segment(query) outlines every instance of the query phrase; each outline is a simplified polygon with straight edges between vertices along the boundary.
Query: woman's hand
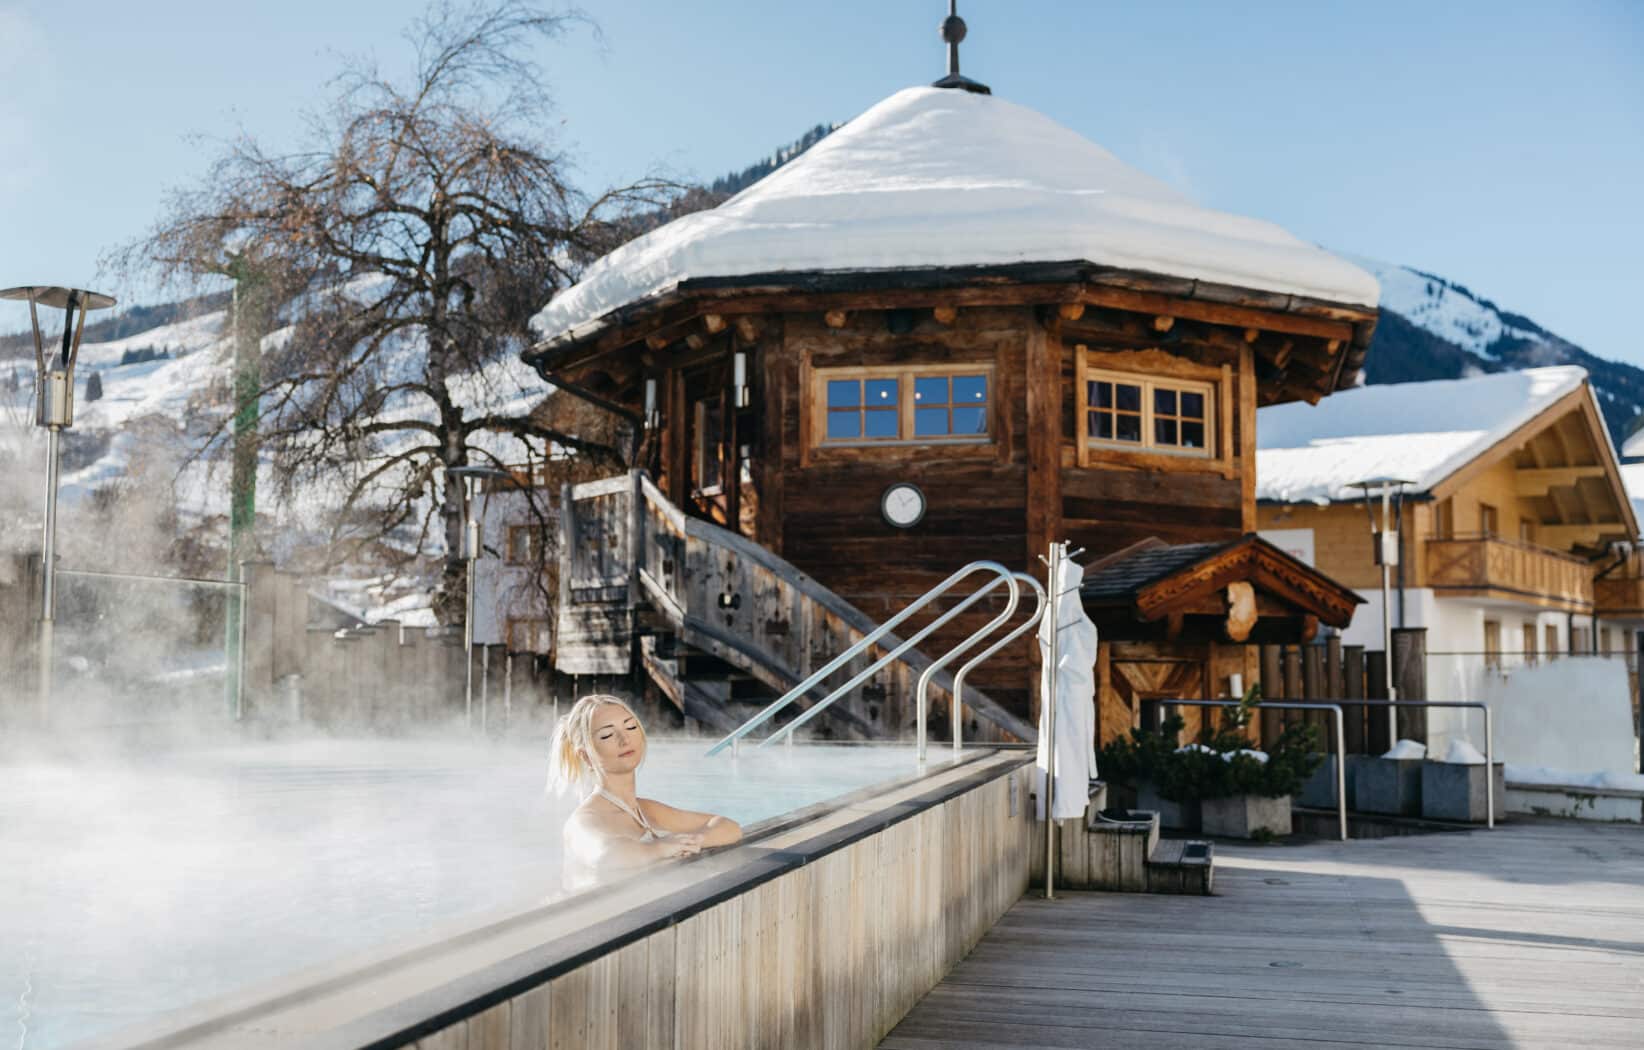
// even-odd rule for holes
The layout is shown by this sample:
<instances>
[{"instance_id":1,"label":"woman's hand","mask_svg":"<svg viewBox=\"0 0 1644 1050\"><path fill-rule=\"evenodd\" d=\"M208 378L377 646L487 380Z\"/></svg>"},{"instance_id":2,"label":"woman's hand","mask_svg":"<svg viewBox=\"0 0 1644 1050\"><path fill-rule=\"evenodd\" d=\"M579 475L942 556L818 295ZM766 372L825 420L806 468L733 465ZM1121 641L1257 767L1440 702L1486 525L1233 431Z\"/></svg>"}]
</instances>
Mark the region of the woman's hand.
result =
<instances>
[{"instance_id":1,"label":"woman's hand","mask_svg":"<svg viewBox=\"0 0 1644 1050\"><path fill-rule=\"evenodd\" d=\"M676 859L694 856L700 853L702 848L702 836L698 834L676 834L657 841L654 845L659 857L667 859Z\"/></svg>"}]
</instances>

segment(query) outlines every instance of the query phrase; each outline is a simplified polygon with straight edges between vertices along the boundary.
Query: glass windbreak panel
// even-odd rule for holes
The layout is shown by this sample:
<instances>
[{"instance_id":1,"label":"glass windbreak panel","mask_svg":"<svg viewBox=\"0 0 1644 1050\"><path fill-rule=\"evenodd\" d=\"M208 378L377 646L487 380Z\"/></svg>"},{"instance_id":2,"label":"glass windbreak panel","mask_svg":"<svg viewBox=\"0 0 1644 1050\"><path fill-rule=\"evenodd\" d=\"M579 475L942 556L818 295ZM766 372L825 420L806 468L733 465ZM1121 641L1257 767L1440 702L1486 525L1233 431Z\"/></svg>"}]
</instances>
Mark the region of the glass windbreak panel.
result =
<instances>
[{"instance_id":1,"label":"glass windbreak panel","mask_svg":"<svg viewBox=\"0 0 1644 1050\"><path fill-rule=\"evenodd\" d=\"M828 412L827 437L835 440L860 438L862 434L861 429L861 416L859 411L853 409L846 411L832 411Z\"/></svg>"},{"instance_id":2,"label":"glass windbreak panel","mask_svg":"<svg viewBox=\"0 0 1644 1050\"><path fill-rule=\"evenodd\" d=\"M863 437L870 439L895 439L899 437L898 428L898 413L895 408L885 409L877 409L869 408L863 412Z\"/></svg>"},{"instance_id":3,"label":"glass windbreak panel","mask_svg":"<svg viewBox=\"0 0 1644 1050\"><path fill-rule=\"evenodd\" d=\"M861 382L856 380L830 380L827 385L828 407L833 408L855 407L861 405Z\"/></svg>"}]
</instances>

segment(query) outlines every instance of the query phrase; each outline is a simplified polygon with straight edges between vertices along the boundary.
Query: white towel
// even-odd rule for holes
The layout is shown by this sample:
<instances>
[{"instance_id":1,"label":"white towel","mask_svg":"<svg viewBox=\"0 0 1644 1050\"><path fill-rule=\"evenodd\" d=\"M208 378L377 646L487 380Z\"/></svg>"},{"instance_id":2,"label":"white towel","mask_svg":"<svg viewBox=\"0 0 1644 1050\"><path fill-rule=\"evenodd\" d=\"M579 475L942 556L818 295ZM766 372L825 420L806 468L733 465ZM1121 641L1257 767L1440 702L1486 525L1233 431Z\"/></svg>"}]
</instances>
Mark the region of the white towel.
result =
<instances>
[{"instance_id":1,"label":"white towel","mask_svg":"<svg viewBox=\"0 0 1644 1050\"><path fill-rule=\"evenodd\" d=\"M1095 726L1095 670L1098 640L1096 627L1085 613L1078 591L1084 570L1071 560L1063 561L1060 584L1057 589L1058 655L1054 689L1056 756L1054 819L1074 819L1084 815L1088 801L1090 781L1097 776L1094 746ZM1046 722L1051 702L1042 703L1036 777L1038 819L1044 819L1044 780L1050 758ZM1038 634L1042 662L1041 697L1050 697L1049 615L1041 622Z\"/></svg>"}]
</instances>

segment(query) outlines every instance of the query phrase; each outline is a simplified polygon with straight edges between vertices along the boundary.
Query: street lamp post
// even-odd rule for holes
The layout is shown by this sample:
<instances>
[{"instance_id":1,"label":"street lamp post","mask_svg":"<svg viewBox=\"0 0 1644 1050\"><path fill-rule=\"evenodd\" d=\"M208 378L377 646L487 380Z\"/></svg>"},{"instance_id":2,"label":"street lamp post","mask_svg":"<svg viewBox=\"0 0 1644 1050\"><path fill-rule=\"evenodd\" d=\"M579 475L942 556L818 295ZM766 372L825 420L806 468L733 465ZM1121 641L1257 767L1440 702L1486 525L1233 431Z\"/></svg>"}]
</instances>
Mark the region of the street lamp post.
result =
<instances>
[{"instance_id":1,"label":"street lamp post","mask_svg":"<svg viewBox=\"0 0 1644 1050\"><path fill-rule=\"evenodd\" d=\"M114 306L114 297L79 289L50 286L21 286L0 291L0 299L28 301L36 359L36 424L47 429L47 472L42 549L42 602L39 632L38 700L42 719L48 713L51 699L55 608L55 540L60 459L60 432L73 424L73 372L87 312ZM39 305L63 309L65 314L61 347L48 366L38 312Z\"/></svg>"},{"instance_id":2,"label":"street lamp post","mask_svg":"<svg viewBox=\"0 0 1644 1050\"><path fill-rule=\"evenodd\" d=\"M1396 703L1388 705L1389 733L1389 747L1397 743L1397 688L1391 639L1391 623L1389 607L1390 577L1392 568L1399 563L1399 526L1402 516L1402 501L1405 487L1413 483L1407 480L1390 477L1376 477L1353 483L1347 487L1360 490L1369 519L1374 548L1374 561L1381 569L1381 612L1388 699ZM1374 509L1379 499L1382 518L1378 526Z\"/></svg>"},{"instance_id":3,"label":"street lamp post","mask_svg":"<svg viewBox=\"0 0 1644 1050\"><path fill-rule=\"evenodd\" d=\"M448 473L463 480L465 531L464 554L467 567L464 631L465 661L465 721L471 728L473 720L473 650L476 597L476 566L483 552L482 529L490 488L486 483L511 478L508 472L494 467L478 465L465 465L448 468Z\"/></svg>"}]
</instances>

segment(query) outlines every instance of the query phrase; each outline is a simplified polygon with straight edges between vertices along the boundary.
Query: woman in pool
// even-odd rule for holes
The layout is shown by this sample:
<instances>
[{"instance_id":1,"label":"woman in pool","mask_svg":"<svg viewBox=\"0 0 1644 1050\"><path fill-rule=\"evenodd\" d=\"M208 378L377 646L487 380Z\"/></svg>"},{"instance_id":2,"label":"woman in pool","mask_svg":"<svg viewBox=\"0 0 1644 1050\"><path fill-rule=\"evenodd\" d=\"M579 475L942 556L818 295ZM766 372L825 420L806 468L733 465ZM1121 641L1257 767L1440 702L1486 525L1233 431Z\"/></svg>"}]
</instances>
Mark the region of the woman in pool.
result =
<instances>
[{"instance_id":1,"label":"woman in pool","mask_svg":"<svg viewBox=\"0 0 1644 1050\"><path fill-rule=\"evenodd\" d=\"M556 727L551 746L549 787L560 792L576 790L585 797L564 825L565 883L568 889L578 889L654 862L695 855L705 848L734 844L742 838L740 826L726 817L682 810L636 795L635 773L646 757L648 739L629 705L615 696L595 694L581 697Z\"/></svg>"}]
</instances>

